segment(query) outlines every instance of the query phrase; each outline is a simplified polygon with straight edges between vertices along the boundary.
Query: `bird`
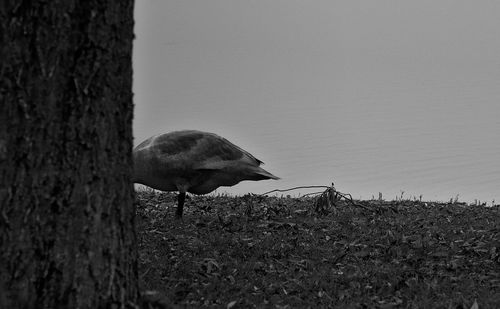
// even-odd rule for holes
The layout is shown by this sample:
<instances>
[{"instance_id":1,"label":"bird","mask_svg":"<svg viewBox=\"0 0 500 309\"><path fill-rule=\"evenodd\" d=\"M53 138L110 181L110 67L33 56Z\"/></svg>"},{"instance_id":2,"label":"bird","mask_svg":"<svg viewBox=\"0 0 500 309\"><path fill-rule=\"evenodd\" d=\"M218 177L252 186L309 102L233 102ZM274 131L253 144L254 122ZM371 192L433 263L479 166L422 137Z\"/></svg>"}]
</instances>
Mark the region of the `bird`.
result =
<instances>
[{"instance_id":1,"label":"bird","mask_svg":"<svg viewBox=\"0 0 500 309\"><path fill-rule=\"evenodd\" d=\"M178 191L178 203L175 216L181 220L185 201L186 193L200 195L209 193L221 186L233 186L244 180L250 180L254 181L272 179L281 179L260 167L263 163L248 152L239 147L217 134L195 130L181 130L152 136L141 143L133 149L133 159L134 165L133 182L145 185L157 190L166 191Z\"/></svg>"}]
</instances>

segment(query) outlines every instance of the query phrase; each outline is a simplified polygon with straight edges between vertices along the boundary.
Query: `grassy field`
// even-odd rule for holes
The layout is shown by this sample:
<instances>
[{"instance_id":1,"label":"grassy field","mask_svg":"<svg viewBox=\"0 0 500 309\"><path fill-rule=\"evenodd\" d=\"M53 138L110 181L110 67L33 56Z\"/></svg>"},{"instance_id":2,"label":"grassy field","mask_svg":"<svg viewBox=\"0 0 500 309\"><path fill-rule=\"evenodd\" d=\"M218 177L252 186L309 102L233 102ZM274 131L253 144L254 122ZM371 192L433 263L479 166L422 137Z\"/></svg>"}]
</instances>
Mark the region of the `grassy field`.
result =
<instances>
[{"instance_id":1,"label":"grassy field","mask_svg":"<svg viewBox=\"0 0 500 309\"><path fill-rule=\"evenodd\" d=\"M188 199L183 221L175 221L176 194L143 191L137 193L139 243L141 288L152 302L175 308L468 308L500 308L500 207L469 206L458 203L438 203L403 200L390 202L381 200L357 201L362 207L343 201L329 206L323 203L320 214L315 209L316 198L263 197L252 195L240 197L216 196L195 196Z\"/></svg>"}]
</instances>

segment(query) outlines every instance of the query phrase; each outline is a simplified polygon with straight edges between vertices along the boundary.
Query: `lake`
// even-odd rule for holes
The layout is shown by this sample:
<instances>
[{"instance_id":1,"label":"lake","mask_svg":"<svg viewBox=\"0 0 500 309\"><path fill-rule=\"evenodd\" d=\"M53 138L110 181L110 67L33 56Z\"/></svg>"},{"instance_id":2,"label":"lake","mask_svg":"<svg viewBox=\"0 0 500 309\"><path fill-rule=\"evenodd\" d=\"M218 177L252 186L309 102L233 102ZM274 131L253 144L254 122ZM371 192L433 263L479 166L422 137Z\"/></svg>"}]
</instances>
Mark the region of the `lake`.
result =
<instances>
[{"instance_id":1,"label":"lake","mask_svg":"<svg viewBox=\"0 0 500 309\"><path fill-rule=\"evenodd\" d=\"M200 1L136 2L136 39L134 47L134 87L136 108L134 123L135 144L154 134L181 129L197 129L213 132L225 137L265 162L264 168L283 179L278 181L244 182L231 188L222 188L217 191L237 194L256 193L299 186L335 184L337 190L365 200L382 194L385 199L421 197L425 200L448 200L492 202L500 200L500 12L499 2L440 1L437 7L433 1L406 2L395 7L391 1L325 1L274 1L262 3L217 0L208 2ZM301 188L288 194L296 195L312 192Z\"/></svg>"}]
</instances>

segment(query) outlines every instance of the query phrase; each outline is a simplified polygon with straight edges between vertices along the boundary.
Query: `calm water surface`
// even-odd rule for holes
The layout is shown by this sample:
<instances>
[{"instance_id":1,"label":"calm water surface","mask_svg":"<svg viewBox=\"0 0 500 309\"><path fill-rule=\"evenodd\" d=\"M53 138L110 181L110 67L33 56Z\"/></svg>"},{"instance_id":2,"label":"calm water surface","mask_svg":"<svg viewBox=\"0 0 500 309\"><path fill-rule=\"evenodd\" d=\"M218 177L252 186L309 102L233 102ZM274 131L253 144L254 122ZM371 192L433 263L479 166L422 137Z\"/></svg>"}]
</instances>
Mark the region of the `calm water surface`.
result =
<instances>
[{"instance_id":1,"label":"calm water surface","mask_svg":"<svg viewBox=\"0 0 500 309\"><path fill-rule=\"evenodd\" d=\"M378 197L380 191L387 200L402 196L406 198L421 197L425 200L447 200L458 197L461 201L472 202L476 199L490 203L494 200L500 201L500 114L495 102L489 101L475 103L467 96L452 95L439 101L423 96L416 101L410 99L412 94L389 95L385 93L371 94L370 99L350 100L343 105L339 103L310 106L295 106L289 109L270 111L251 121L243 117L249 112L245 109L231 109L232 115L239 115L220 120L219 124L203 123L201 114L210 119L219 119L219 113L211 108L191 113L187 126L173 126L165 131L187 128L196 128L216 132L246 149L265 162L266 169L282 178L278 181L244 182L232 188L221 188L216 192L223 193L243 194L248 192L261 193L274 189L284 189L296 186L335 184L339 191L352 194L356 198ZM295 195L312 192L302 189L289 193Z\"/></svg>"},{"instance_id":2,"label":"calm water surface","mask_svg":"<svg viewBox=\"0 0 500 309\"><path fill-rule=\"evenodd\" d=\"M485 202L500 201L500 29L500 2L455 0L394 2L390 1L262 1L215 0L211 1L139 1L136 5L136 39L134 43L135 144L154 134L181 129L197 129L218 133L247 150L266 163L264 168L283 179L279 181L244 182L234 187L216 191L240 194L309 185L329 185L333 181L339 191L352 194L356 198L368 199L381 193L386 199L419 197L425 200L447 200L451 198L471 202L477 199ZM310 190L297 190L292 195L305 194Z\"/></svg>"},{"instance_id":3,"label":"calm water surface","mask_svg":"<svg viewBox=\"0 0 500 309\"><path fill-rule=\"evenodd\" d=\"M418 104L397 103L388 101L385 105L374 104L368 100L355 104L315 107L314 112L307 106L295 109L295 114L288 113L286 117L293 120L262 123L249 131L258 133L248 143L248 147L257 156L266 162L266 167L284 180L255 183L247 182L225 191L234 193L261 192L277 188L285 188L302 185L327 185L334 181L338 191L350 193L355 197L370 198L381 192L386 199L392 199L402 194L406 198L422 196L424 200L447 200L458 196L459 200L472 202L476 199L491 202L500 198L500 116L496 104L474 104L464 99L460 102L455 95L452 102L443 101L438 106L433 99L431 106L426 106L424 97ZM306 190L298 190L294 194L310 192ZM403 99L393 96L394 101ZM234 141L239 142L235 133Z\"/></svg>"}]
</instances>

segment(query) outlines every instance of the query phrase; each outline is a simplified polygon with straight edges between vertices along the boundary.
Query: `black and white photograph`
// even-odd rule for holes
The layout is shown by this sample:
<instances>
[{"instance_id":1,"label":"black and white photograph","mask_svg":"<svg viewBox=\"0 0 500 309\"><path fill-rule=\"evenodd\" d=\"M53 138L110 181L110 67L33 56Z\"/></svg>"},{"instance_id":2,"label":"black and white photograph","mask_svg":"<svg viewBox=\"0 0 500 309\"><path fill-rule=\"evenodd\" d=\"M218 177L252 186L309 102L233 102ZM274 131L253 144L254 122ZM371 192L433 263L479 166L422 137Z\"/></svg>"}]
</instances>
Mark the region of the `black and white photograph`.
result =
<instances>
[{"instance_id":1,"label":"black and white photograph","mask_svg":"<svg viewBox=\"0 0 500 309\"><path fill-rule=\"evenodd\" d=\"M1 0L0 9L0 309L77 308L155 309L178 308L379 308L500 309L500 2L491 0L267 0L87 0Z\"/></svg>"}]
</instances>

